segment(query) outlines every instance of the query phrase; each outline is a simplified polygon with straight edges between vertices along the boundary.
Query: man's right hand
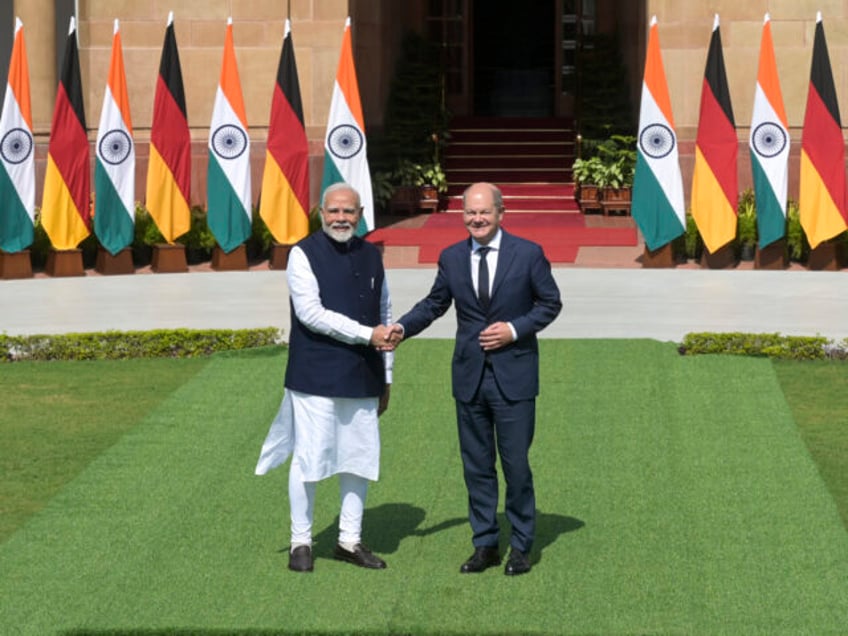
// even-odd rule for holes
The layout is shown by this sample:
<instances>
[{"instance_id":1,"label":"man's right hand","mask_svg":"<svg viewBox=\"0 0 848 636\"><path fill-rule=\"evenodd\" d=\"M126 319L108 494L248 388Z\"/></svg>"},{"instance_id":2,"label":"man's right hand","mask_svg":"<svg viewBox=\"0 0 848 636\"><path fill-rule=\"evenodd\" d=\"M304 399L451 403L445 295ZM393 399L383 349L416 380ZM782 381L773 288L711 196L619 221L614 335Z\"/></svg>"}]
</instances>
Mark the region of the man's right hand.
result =
<instances>
[{"instance_id":1,"label":"man's right hand","mask_svg":"<svg viewBox=\"0 0 848 636\"><path fill-rule=\"evenodd\" d=\"M393 351L403 338L403 328L399 325L377 325L372 332L370 344L380 351Z\"/></svg>"}]
</instances>

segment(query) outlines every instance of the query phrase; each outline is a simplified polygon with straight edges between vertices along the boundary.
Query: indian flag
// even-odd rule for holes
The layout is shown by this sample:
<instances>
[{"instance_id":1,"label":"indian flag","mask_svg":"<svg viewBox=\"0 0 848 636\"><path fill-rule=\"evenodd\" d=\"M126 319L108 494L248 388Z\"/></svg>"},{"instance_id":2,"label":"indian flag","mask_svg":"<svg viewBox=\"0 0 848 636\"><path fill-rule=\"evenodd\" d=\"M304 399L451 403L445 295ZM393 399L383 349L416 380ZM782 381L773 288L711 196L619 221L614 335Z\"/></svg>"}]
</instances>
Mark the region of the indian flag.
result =
<instances>
[{"instance_id":1,"label":"indian flag","mask_svg":"<svg viewBox=\"0 0 848 636\"><path fill-rule=\"evenodd\" d=\"M360 236L374 229L374 213L371 180L366 151L366 142L364 122L352 50L351 31L351 22L349 16L345 23L341 52L331 103L325 139L325 154L322 184L322 202L324 189L337 182L345 182L357 190L360 195L363 212L357 232Z\"/></svg>"},{"instance_id":2,"label":"indian flag","mask_svg":"<svg viewBox=\"0 0 848 636\"><path fill-rule=\"evenodd\" d=\"M228 17L222 66L210 127L207 184L208 225L222 250L228 254L250 237L252 216L251 203L250 147L245 109L235 55L232 30L232 19Z\"/></svg>"},{"instance_id":3,"label":"indian flag","mask_svg":"<svg viewBox=\"0 0 848 636\"><path fill-rule=\"evenodd\" d=\"M759 246L763 248L785 236L788 177L788 159L790 146L787 121L775 60L769 17L766 13L762 33L757 81L750 132L749 143L757 210Z\"/></svg>"},{"instance_id":4,"label":"indian flag","mask_svg":"<svg viewBox=\"0 0 848 636\"><path fill-rule=\"evenodd\" d=\"M105 90L96 143L95 186L95 206L94 229L100 244L113 255L130 245L134 237L135 179L135 153L129 103L122 51L119 22L116 18L114 25L111 60L107 85Z\"/></svg>"},{"instance_id":5,"label":"indian flag","mask_svg":"<svg viewBox=\"0 0 848 636\"><path fill-rule=\"evenodd\" d=\"M651 19L642 91L636 165L633 189L632 214L644 236L647 248L654 251L684 233L686 224L682 177L679 163L677 142L667 84L660 49L656 16Z\"/></svg>"},{"instance_id":6,"label":"indian flag","mask_svg":"<svg viewBox=\"0 0 848 636\"><path fill-rule=\"evenodd\" d=\"M32 244L34 231L35 185L34 152L28 63L21 19L16 19L15 34L9 67L8 80L0 121L0 161L2 165L0 172L0 219L0 249L6 252L18 252Z\"/></svg>"}]
</instances>

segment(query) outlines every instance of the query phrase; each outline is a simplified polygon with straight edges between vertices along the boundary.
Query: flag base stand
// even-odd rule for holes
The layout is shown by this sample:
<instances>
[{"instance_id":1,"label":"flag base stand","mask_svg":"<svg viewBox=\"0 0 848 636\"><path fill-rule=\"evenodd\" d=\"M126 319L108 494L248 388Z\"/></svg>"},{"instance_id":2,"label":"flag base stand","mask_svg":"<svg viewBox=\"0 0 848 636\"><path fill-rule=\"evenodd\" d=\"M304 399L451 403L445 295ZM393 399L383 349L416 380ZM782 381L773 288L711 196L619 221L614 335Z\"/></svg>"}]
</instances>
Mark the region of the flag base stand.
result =
<instances>
[{"instance_id":1,"label":"flag base stand","mask_svg":"<svg viewBox=\"0 0 848 636\"><path fill-rule=\"evenodd\" d=\"M727 269L734 268L737 264L737 259L732 243L721 247L715 252L710 252L705 246L701 258L701 267L709 269Z\"/></svg>"},{"instance_id":2,"label":"flag base stand","mask_svg":"<svg viewBox=\"0 0 848 636\"><path fill-rule=\"evenodd\" d=\"M0 278L5 279L15 279L32 278L33 276L30 249L25 249L20 251L11 253L0 250Z\"/></svg>"},{"instance_id":3,"label":"flag base stand","mask_svg":"<svg viewBox=\"0 0 848 636\"><path fill-rule=\"evenodd\" d=\"M175 244L157 244L153 246L153 250L151 262L151 268L154 273L186 273L188 269L184 245L177 243Z\"/></svg>"},{"instance_id":4,"label":"flag base stand","mask_svg":"<svg viewBox=\"0 0 848 636\"><path fill-rule=\"evenodd\" d=\"M646 244L641 260L642 268L671 268L676 266L672 245L670 242L654 250L650 250Z\"/></svg>"},{"instance_id":5,"label":"flag base stand","mask_svg":"<svg viewBox=\"0 0 848 636\"><path fill-rule=\"evenodd\" d=\"M772 270L779 270L788 268L788 259L787 248L785 239L779 239L763 248L757 247L754 262L755 269Z\"/></svg>"},{"instance_id":6,"label":"flag base stand","mask_svg":"<svg viewBox=\"0 0 848 636\"><path fill-rule=\"evenodd\" d=\"M247 270L248 266L246 248L245 244L241 244L227 254L218 244L213 248L211 262L212 269L216 271L236 271Z\"/></svg>"},{"instance_id":7,"label":"flag base stand","mask_svg":"<svg viewBox=\"0 0 848 636\"><path fill-rule=\"evenodd\" d=\"M289 255L292 245L290 244L286 244L272 243L270 250L269 261L269 268L275 270L286 270Z\"/></svg>"},{"instance_id":8,"label":"flag base stand","mask_svg":"<svg viewBox=\"0 0 848 636\"><path fill-rule=\"evenodd\" d=\"M55 277L73 277L85 275L83 263L82 250L78 248L74 249L63 250L49 249L45 267L45 272L48 276Z\"/></svg>"},{"instance_id":9,"label":"flag base stand","mask_svg":"<svg viewBox=\"0 0 848 636\"><path fill-rule=\"evenodd\" d=\"M806 267L810 270L815 270L836 271L842 269L845 265L845 252L844 245L841 239L835 238L821 243L815 248L810 251Z\"/></svg>"},{"instance_id":10,"label":"flag base stand","mask_svg":"<svg viewBox=\"0 0 848 636\"><path fill-rule=\"evenodd\" d=\"M95 270L102 275L122 275L133 274L135 270L132 257L132 250L129 248L124 248L114 255L102 247L99 247L96 258Z\"/></svg>"}]
</instances>

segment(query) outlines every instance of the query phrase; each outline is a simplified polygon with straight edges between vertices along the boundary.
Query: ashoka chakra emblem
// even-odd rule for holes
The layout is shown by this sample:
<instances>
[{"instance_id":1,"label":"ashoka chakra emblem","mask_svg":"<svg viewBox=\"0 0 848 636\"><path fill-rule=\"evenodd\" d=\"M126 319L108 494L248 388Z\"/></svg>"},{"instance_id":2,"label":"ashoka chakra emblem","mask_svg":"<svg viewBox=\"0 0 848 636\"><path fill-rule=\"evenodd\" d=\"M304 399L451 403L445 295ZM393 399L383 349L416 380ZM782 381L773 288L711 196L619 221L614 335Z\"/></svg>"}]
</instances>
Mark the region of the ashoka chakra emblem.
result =
<instances>
[{"instance_id":1,"label":"ashoka chakra emblem","mask_svg":"<svg viewBox=\"0 0 848 636\"><path fill-rule=\"evenodd\" d=\"M363 137L359 129L353 126L347 124L336 126L329 134L328 144L330 151L336 156L342 159L349 159L355 156L361 149L363 145Z\"/></svg>"},{"instance_id":2,"label":"ashoka chakra emblem","mask_svg":"<svg viewBox=\"0 0 848 636\"><path fill-rule=\"evenodd\" d=\"M775 157L783 151L787 143L787 135L781 126L771 122L766 122L757 126L752 135L752 144L755 151L760 155L766 158Z\"/></svg>"},{"instance_id":3,"label":"ashoka chakra emblem","mask_svg":"<svg viewBox=\"0 0 848 636\"><path fill-rule=\"evenodd\" d=\"M246 133L240 128L231 124L226 124L221 126L213 133L211 145L215 153L221 158L230 160L238 157L244 152L248 145L248 139Z\"/></svg>"},{"instance_id":4,"label":"ashoka chakra emblem","mask_svg":"<svg viewBox=\"0 0 848 636\"><path fill-rule=\"evenodd\" d=\"M639 141L640 147L646 156L656 159L660 159L671 153L675 146L675 136L671 129L663 124L655 123L645 127L640 134Z\"/></svg>"},{"instance_id":5,"label":"ashoka chakra emblem","mask_svg":"<svg viewBox=\"0 0 848 636\"><path fill-rule=\"evenodd\" d=\"M0 142L0 153L5 161L12 164L22 163L31 155L33 147L33 140L31 134L23 128L15 128L10 130L5 134Z\"/></svg>"},{"instance_id":6,"label":"ashoka chakra emblem","mask_svg":"<svg viewBox=\"0 0 848 636\"><path fill-rule=\"evenodd\" d=\"M107 132L102 138L98 147L101 158L106 162L112 165L118 165L126 161L130 154L132 149L132 141L129 135L121 129L114 129Z\"/></svg>"}]
</instances>

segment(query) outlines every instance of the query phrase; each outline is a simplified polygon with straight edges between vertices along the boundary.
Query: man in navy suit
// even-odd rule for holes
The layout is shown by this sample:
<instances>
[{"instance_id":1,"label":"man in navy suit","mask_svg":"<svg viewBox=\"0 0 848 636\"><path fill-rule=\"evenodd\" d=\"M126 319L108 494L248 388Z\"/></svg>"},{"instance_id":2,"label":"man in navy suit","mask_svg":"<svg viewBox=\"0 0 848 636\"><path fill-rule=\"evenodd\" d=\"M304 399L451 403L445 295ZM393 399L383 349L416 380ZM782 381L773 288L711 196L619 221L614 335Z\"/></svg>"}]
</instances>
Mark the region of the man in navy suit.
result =
<instances>
[{"instance_id":1,"label":"man in navy suit","mask_svg":"<svg viewBox=\"0 0 848 636\"><path fill-rule=\"evenodd\" d=\"M446 312L454 301L458 325L452 364L452 391L455 399L460 446L475 552L461 567L461 573L481 572L501 562L497 516L498 494L496 459L499 452L506 485L505 514L512 527L510 553L504 572L508 575L524 574L532 569L529 556L535 536L535 495L528 455L535 428L535 398L539 391L538 345L536 333L552 322L561 310L560 292L552 276L550 265L539 245L506 232L500 227L505 208L500 190L490 183L475 183L465 190L463 219L470 237L445 249L440 255L437 276L430 293L392 326L392 341L415 336Z\"/></svg>"}]
</instances>

